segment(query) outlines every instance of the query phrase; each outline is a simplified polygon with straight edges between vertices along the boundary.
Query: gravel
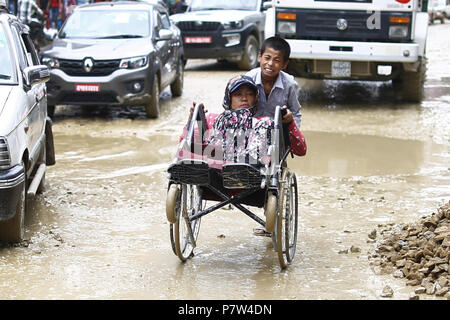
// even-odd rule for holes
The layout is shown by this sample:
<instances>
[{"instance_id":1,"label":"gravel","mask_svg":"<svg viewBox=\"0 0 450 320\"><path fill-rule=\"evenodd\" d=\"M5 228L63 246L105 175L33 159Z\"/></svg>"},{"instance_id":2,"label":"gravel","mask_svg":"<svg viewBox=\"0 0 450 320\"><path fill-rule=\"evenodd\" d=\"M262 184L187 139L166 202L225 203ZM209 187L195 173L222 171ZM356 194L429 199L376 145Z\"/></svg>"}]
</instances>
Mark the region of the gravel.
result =
<instances>
[{"instance_id":1,"label":"gravel","mask_svg":"<svg viewBox=\"0 0 450 320\"><path fill-rule=\"evenodd\" d=\"M420 295L433 295L437 297L444 297L450 300L450 201L431 215L421 218L418 222L398 225L378 225L379 231L375 230L368 234L369 239L376 239L375 248L369 255L369 263L375 273L382 274L391 274L397 278L404 278L407 286L415 286L414 294L409 299L419 299ZM382 296L387 298L391 295L387 292L383 292Z\"/></svg>"}]
</instances>

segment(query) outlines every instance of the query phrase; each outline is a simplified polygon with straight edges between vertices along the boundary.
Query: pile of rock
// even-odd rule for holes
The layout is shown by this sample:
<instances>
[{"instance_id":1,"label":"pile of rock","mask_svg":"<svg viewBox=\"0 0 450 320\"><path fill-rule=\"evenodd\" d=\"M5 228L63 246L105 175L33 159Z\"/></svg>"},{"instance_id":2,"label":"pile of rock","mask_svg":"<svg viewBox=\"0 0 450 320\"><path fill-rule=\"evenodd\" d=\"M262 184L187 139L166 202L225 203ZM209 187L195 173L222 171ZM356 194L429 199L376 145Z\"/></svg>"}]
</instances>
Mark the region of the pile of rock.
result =
<instances>
[{"instance_id":1,"label":"pile of rock","mask_svg":"<svg viewBox=\"0 0 450 320\"><path fill-rule=\"evenodd\" d=\"M440 208L430 216L422 218L419 222L405 225L380 225L380 238L377 242L375 250L369 256L370 264L375 273L392 273L394 277L407 279L406 285L419 286L415 290L416 295L410 299L419 299L418 293L450 298L450 202ZM377 230L373 230L368 236L373 242L377 237Z\"/></svg>"}]
</instances>

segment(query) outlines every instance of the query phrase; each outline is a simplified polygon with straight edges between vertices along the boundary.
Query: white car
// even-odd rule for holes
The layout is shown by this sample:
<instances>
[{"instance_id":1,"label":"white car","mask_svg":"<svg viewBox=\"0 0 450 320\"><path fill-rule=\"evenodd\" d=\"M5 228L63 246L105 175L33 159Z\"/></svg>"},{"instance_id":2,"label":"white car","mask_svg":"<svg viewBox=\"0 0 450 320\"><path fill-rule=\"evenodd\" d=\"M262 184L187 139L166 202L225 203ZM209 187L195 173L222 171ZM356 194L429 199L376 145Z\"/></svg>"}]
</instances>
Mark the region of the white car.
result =
<instances>
[{"instance_id":1,"label":"white car","mask_svg":"<svg viewBox=\"0 0 450 320\"><path fill-rule=\"evenodd\" d=\"M432 25L435 21L435 20L439 20L442 24L446 22L445 21L446 17L449 18L449 16L447 12L449 11L449 5L447 5L447 0L430 0L428 4L429 21Z\"/></svg>"},{"instance_id":2,"label":"white car","mask_svg":"<svg viewBox=\"0 0 450 320\"><path fill-rule=\"evenodd\" d=\"M45 181L45 174L46 166L55 164L55 159L52 129L52 123L47 114L47 98L45 82L49 80L50 74L47 66L41 65L32 41L28 33L30 29L23 24L13 15L7 11L5 0L0 0L0 149L0 240L8 242L19 242L23 240L24 230L24 218L26 211L26 202L27 196L32 196L43 189Z\"/></svg>"}]
</instances>

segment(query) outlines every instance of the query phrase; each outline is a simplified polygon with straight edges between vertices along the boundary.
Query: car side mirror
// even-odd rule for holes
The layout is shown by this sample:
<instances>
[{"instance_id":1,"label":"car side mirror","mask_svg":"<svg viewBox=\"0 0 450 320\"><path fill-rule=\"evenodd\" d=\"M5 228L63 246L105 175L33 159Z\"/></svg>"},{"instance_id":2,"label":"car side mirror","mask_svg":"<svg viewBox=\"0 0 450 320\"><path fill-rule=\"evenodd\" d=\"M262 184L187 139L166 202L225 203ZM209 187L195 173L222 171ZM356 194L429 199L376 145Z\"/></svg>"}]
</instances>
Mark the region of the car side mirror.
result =
<instances>
[{"instance_id":1,"label":"car side mirror","mask_svg":"<svg viewBox=\"0 0 450 320\"><path fill-rule=\"evenodd\" d=\"M158 36L156 40L157 41L168 40L172 39L173 35L173 32L171 30L165 29L161 29L159 32Z\"/></svg>"},{"instance_id":2,"label":"car side mirror","mask_svg":"<svg viewBox=\"0 0 450 320\"><path fill-rule=\"evenodd\" d=\"M30 87L35 84L40 83L44 83L50 80L50 71L48 67L44 65L36 65L38 66L33 66L25 68L23 72L26 86Z\"/></svg>"},{"instance_id":3,"label":"car side mirror","mask_svg":"<svg viewBox=\"0 0 450 320\"><path fill-rule=\"evenodd\" d=\"M266 10L272 7L272 1L264 1L263 4L263 10Z\"/></svg>"}]
</instances>

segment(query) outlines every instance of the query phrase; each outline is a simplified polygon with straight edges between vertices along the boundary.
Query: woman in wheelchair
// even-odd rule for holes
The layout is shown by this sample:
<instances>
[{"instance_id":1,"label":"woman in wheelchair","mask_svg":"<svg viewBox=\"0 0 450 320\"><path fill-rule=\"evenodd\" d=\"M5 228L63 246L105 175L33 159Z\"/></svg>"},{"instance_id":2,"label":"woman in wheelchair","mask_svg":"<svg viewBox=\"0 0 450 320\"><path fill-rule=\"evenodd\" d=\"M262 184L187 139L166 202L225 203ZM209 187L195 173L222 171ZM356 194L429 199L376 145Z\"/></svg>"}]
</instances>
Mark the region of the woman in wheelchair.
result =
<instances>
[{"instance_id":1,"label":"woman in wheelchair","mask_svg":"<svg viewBox=\"0 0 450 320\"><path fill-rule=\"evenodd\" d=\"M225 89L223 104L224 110L221 114L205 113L203 105L196 104L192 107L187 125L180 139L180 145L173 163L169 167L169 187L166 203L166 216L171 225L171 239L173 252L183 261L191 257L198 233L201 216L205 215L228 204L232 204L272 233L272 238L279 253L280 264L283 268L294 258L297 229L297 184L295 174L287 168L286 158L289 153L301 156L306 155L306 144L304 136L293 121L283 126L281 122L282 113L279 106L274 118L255 116L258 91L251 77L240 75L229 80ZM265 208L266 223L241 204ZM206 200L223 201L204 210ZM285 224L289 224L286 230L279 229Z\"/></svg>"},{"instance_id":2,"label":"woman in wheelchair","mask_svg":"<svg viewBox=\"0 0 450 320\"><path fill-rule=\"evenodd\" d=\"M219 151L220 155L223 155L223 160L229 162L241 162L252 164L267 164L270 160L267 153L267 149L271 142L272 134L274 127L274 120L268 117L254 117L257 108L258 92L256 85L250 77L244 75L240 75L229 80L225 89L225 93L222 105L225 110L220 114L208 113L205 117L205 123L203 124L206 128L203 138L203 143L209 146L209 150ZM290 141L290 149L293 154L300 156L305 155L307 150L304 136L297 127L293 120L290 123L284 126L285 142ZM189 119L191 120L194 110L192 106ZM217 157L214 158L218 160L222 160Z\"/></svg>"}]
</instances>

